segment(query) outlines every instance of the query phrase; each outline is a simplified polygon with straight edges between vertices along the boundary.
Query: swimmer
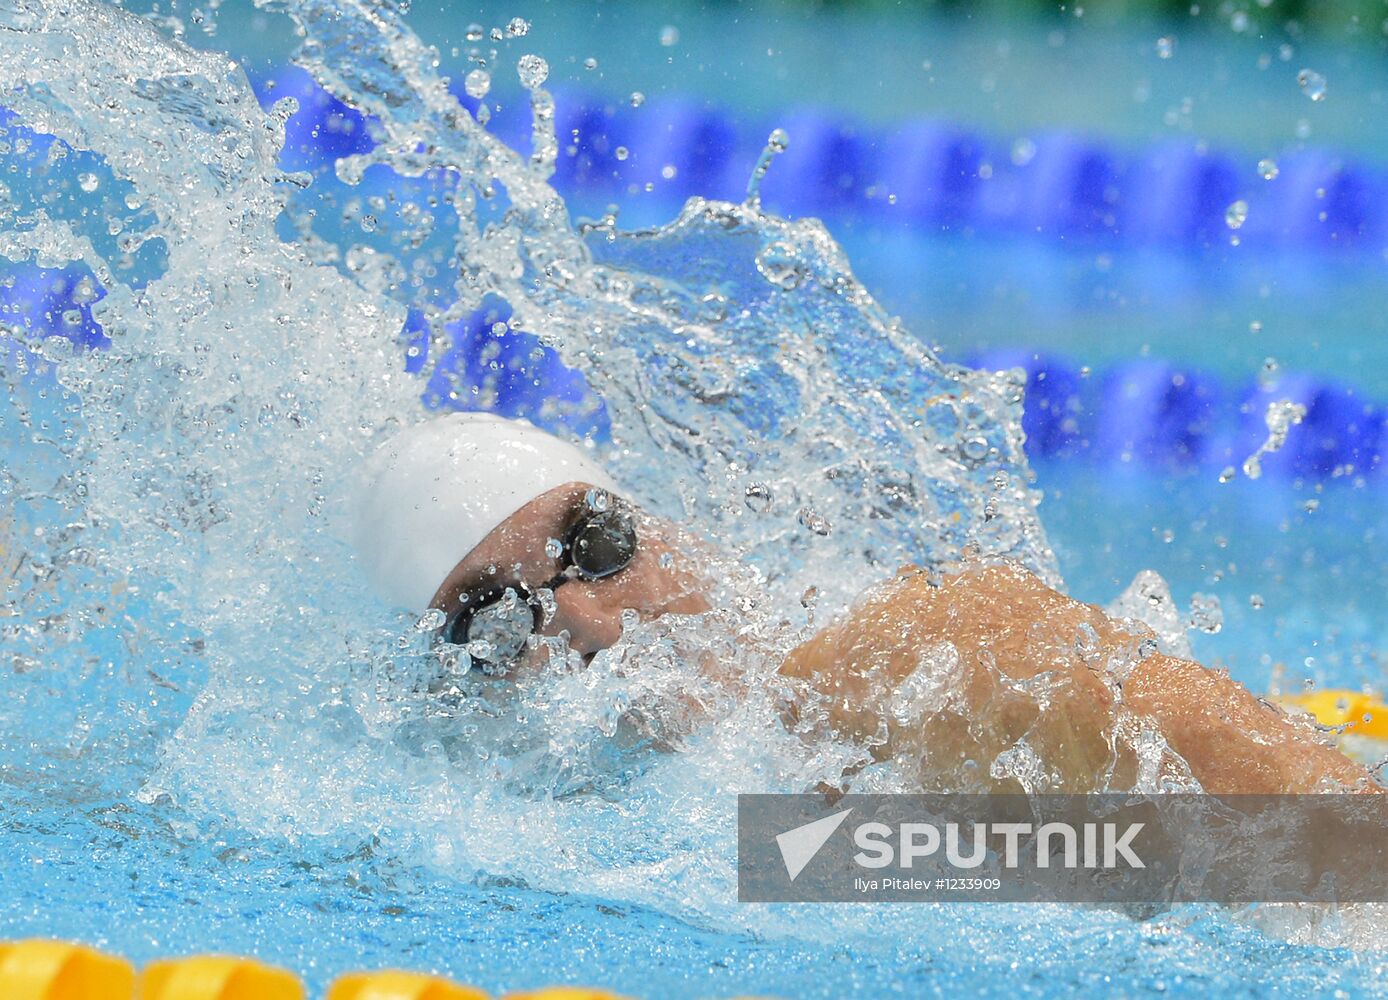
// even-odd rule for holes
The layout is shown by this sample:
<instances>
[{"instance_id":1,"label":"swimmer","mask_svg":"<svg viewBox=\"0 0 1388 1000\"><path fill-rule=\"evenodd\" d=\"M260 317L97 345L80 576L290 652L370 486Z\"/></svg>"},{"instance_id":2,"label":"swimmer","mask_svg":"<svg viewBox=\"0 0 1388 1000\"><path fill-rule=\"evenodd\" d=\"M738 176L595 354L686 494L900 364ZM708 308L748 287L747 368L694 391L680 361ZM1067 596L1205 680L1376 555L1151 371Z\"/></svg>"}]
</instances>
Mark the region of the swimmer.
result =
<instances>
[{"instance_id":1,"label":"swimmer","mask_svg":"<svg viewBox=\"0 0 1388 1000\"><path fill-rule=\"evenodd\" d=\"M981 564L940 576L910 566L867 590L845 614L791 651L778 668L783 676L822 696L835 735L871 746L874 757L911 764L923 790L1018 790L1014 779L979 777L977 762L989 762L1024 739L1035 755L1045 791L1076 792L1133 787L1143 764L1129 747L1143 729L1158 732L1201 786L1210 793L1297 793L1380 789L1366 770L1324 740L1323 734L1257 697L1224 674L1158 651L1151 631L1060 594L1019 565ZM443 610L442 640L481 649L489 661L540 670L548 653L527 636L567 634L569 648L587 658L619 640L623 610L634 611L647 620L666 614L697 614L710 609L708 589L690 555L685 533L618 494L615 483L584 451L524 422L480 413L454 413L408 428L383 445L367 463L353 535L363 565L381 597L400 608ZM949 682L926 712L906 724L891 710L892 698L927 656Z\"/></svg>"}]
</instances>

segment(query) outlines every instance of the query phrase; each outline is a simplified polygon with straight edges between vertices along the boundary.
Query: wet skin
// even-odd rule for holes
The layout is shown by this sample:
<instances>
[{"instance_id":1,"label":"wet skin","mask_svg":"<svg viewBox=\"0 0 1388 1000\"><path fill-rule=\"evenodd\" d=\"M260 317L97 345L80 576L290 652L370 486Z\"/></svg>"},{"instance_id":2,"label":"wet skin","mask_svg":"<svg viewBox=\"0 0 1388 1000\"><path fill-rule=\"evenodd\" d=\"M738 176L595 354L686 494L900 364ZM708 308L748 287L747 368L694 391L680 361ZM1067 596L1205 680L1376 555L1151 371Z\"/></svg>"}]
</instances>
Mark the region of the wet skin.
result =
<instances>
[{"instance_id":1,"label":"wet skin","mask_svg":"<svg viewBox=\"0 0 1388 1000\"><path fill-rule=\"evenodd\" d=\"M1115 726L1153 723L1208 793L1306 793L1351 788L1378 789L1366 770L1326 743L1324 735L1258 698L1226 675L1140 645L1151 634L1055 591L1016 565L989 565L934 579L912 567L868 591L848 614L795 649L781 666L781 673L804 680L828 698L830 725L844 736L861 739L887 736L874 755L915 760L922 786L931 791L981 786L996 791L1018 791L1014 779L989 779L986 765L1024 736L1050 775L1048 790L1074 792L1133 787L1138 764L1126 740L1109 743ZM902 725L889 709L892 692L918 667L923 652L948 641L959 655L949 674L950 697L945 707Z\"/></svg>"},{"instance_id":2,"label":"wet skin","mask_svg":"<svg viewBox=\"0 0 1388 1000\"><path fill-rule=\"evenodd\" d=\"M709 610L701 580L685 566L674 541L677 532L670 524L634 509L638 542L635 556L623 570L600 580L568 579L554 588L555 613L539 632L553 637L568 632L570 648L586 656L613 645L621 635L622 610L633 609L645 620L667 613L694 614ZM552 579L563 567L562 558L548 555L545 550L548 539L563 539L576 519L586 511L584 498L591 486L571 482L540 495L492 531L449 575L430 604L452 617L459 613L461 596L524 583L534 586ZM528 651L519 669L533 669L544 664L545 650Z\"/></svg>"},{"instance_id":3,"label":"wet skin","mask_svg":"<svg viewBox=\"0 0 1388 1000\"><path fill-rule=\"evenodd\" d=\"M1024 737L1047 773L1046 790L1078 792L1132 786L1139 764L1123 740L1112 740L1116 728L1155 727L1181 757L1204 789L1216 793L1314 792L1340 788L1379 789L1366 771L1326 742L1324 736L1261 700L1222 673L1139 646L1150 633L1059 593L1020 567L991 564L932 580L913 566L867 591L847 614L790 652L779 671L825 698L828 725L841 737L875 743L874 755L917 761L921 787L931 790L966 788L1017 791L1014 779L989 779L985 764ZM550 636L568 632L570 648L588 656L618 641L623 609L633 609L646 620L668 613L693 614L710 609L699 576L686 562L675 526L637 511L637 554L625 569L600 581L567 580L554 589L556 612L540 631ZM547 539L562 538L584 509L585 484L571 483L541 495L497 528L451 572L431 603L453 617L463 594L553 579L562 561L545 553ZM920 717L899 721L890 700L929 652L946 642L954 648L945 694ZM541 669L545 650L528 651L519 670ZM1165 765L1179 775L1180 763L1169 758Z\"/></svg>"}]
</instances>

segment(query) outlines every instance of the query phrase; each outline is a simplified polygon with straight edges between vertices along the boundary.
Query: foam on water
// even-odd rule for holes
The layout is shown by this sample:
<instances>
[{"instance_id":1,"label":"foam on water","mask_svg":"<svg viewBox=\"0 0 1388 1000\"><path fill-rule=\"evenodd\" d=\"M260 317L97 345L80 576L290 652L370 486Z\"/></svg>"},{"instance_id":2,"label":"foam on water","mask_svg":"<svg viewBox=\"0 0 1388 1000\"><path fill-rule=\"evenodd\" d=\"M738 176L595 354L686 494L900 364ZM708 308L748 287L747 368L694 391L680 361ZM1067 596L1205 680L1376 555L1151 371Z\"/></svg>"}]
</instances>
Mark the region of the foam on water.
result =
<instances>
[{"instance_id":1,"label":"foam on water","mask_svg":"<svg viewBox=\"0 0 1388 1000\"><path fill-rule=\"evenodd\" d=\"M158 766L140 775L142 800L176 809L176 824L360 844L465 877L476 871L808 937L904 926L898 910L749 908L735 904L733 792L803 789L869 763L867 750L784 728L777 662L807 629L905 561L948 567L965 552L1017 559L1059 584L1022 451L1019 378L944 365L881 312L819 222L779 220L756 207L693 199L669 226L631 234L606 221L576 228L548 180L560 151L542 73L522 62L536 124L529 156L505 147L450 96L435 54L405 28L393 3L299 0L284 7L303 33L299 62L332 92L374 118L375 149L338 162L339 180L358 185L375 170L429 181L438 200L414 208L419 225L383 246L330 245L314 231L315 185L276 166L290 103L263 114L237 65L166 39L150 22L84 1L5 0L0 18L0 85L23 127L58 140L0 219L0 254L15 262L86 267L105 294L90 307L111 347L63 352L13 331L5 374L16 463L4 473L0 517L18 543L0 551L18 586L6 597L14 657L71 698L90 680L125 701L75 723L67 750L107 758L143 740L159 742ZM446 324L497 298L511 305L510 331L534 335L582 371L591 395L534 414L554 427L604 406L611 431L600 450L629 494L705 540L719 611L631 627L585 671L555 671L520 685L452 674L427 633L372 599L342 537L341 510L356 464L393 427L423 418L419 381L403 372L400 334L407 306L422 309L434 333L424 377L443 374ZM890 764L872 764L858 779L863 788L905 787ZM917 930L956 919L944 908L910 918ZM126 644L116 655L90 637L105 628ZM700 669L708 661L737 665L728 677ZM120 663L141 665L151 679L124 677Z\"/></svg>"}]
</instances>

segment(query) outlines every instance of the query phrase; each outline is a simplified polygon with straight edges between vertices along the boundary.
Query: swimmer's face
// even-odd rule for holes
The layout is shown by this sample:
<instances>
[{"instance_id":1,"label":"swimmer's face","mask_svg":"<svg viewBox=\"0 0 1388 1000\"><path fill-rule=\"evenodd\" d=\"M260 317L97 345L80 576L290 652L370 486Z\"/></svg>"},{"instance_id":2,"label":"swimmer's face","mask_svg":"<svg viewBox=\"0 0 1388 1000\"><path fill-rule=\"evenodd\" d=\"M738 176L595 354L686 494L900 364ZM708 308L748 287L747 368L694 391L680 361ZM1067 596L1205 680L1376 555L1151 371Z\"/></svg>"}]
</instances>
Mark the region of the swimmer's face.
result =
<instances>
[{"instance_id":1,"label":"swimmer's face","mask_svg":"<svg viewBox=\"0 0 1388 1000\"><path fill-rule=\"evenodd\" d=\"M645 621L667 613L693 614L708 610L705 588L676 539L674 525L625 504L636 539L634 553L620 570L596 580L573 574L553 586L555 613L538 627L539 634L554 636L567 631L570 648L586 657L615 643L620 636L622 611L631 609ZM578 522L595 513L585 500L592 486L571 482L540 495L497 527L450 573L430 604L448 615L444 635L464 609L486 595L523 585L533 590L544 587L569 566L568 552L555 555L552 540L566 540ZM524 669L542 665L547 655L543 648L525 653L520 666Z\"/></svg>"}]
</instances>

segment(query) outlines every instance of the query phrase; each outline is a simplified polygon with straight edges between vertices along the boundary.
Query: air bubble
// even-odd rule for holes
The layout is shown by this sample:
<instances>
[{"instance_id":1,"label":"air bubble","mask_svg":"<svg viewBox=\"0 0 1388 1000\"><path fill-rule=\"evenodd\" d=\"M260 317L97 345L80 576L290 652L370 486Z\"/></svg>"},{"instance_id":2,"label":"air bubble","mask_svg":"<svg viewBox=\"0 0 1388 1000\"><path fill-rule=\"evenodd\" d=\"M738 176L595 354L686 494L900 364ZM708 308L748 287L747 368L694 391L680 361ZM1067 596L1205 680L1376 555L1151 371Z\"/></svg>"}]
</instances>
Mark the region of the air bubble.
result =
<instances>
[{"instance_id":1,"label":"air bubble","mask_svg":"<svg viewBox=\"0 0 1388 1000\"><path fill-rule=\"evenodd\" d=\"M618 146L614 151L615 158L619 161L626 161L629 157L630 153L626 146Z\"/></svg>"},{"instance_id":2,"label":"air bubble","mask_svg":"<svg viewBox=\"0 0 1388 1000\"><path fill-rule=\"evenodd\" d=\"M1259 161L1257 167L1258 172L1261 177L1266 180L1271 180L1276 178L1279 173L1279 167L1275 160L1271 158L1264 158Z\"/></svg>"},{"instance_id":3,"label":"air bubble","mask_svg":"<svg viewBox=\"0 0 1388 1000\"><path fill-rule=\"evenodd\" d=\"M1248 210L1248 203L1241 199L1230 204L1226 210L1225 217L1226 225L1232 230L1236 230L1242 227L1247 218Z\"/></svg>"},{"instance_id":4,"label":"air bubble","mask_svg":"<svg viewBox=\"0 0 1388 1000\"><path fill-rule=\"evenodd\" d=\"M794 246L784 241L775 241L762 248L754 260L758 270L768 282L784 290L792 290L800 285L804 277L803 267Z\"/></svg>"},{"instance_id":5,"label":"air bubble","mask_svg":"<svg viewBox=\"0 0 1388 1000\"><path fill-rule=\"evenodd\" d=\"M99 186L99 179L96 174L89 172L84 172L78 175L78 180L80 188L85 192L90 193L95 192Z\"/></svg>"},{"instance_id":6,"label":"air bubble","mask_svg":"<svg viewBox=\"0 0 1388 1000\"><path fill-rule=\"evenodd\" d=\"M473 43L483 41L485 30L481 24L473 23L467 26L465 33L465 37L468 42Z\"/></svg>"},{"instance_id":7,"label":"air bubble","mask_svg":"<svg viewBox=\"0 0 1388 1000\"><path fill-rule=\"evenodd\" d=\"M514 17L508 23L506 27L506 33L513 38L522 37L529 33L530 27L530 23L523 18L519 17Z\"/></svg>"},{"instance_id":8,"label":"air bubble","mask_svg":"<svg viewBox=\"0 0 1388 1000\"><path fill-rule=\"evenodd\" d=\"M642 92L636 91L629 96L629 105L634 108L639 108L644 105L646 99L644 94Z\"/></svg>"},{"instance_id":9,"label":"air bubble","mask_svg":"<svg viewBox=\"0 0 1388 1000\"><path fill-rule=\"evenodd\" d=\"M1157 39L1156 44L1156 50L1158 57L1164 60L1171 58L1174 52L1175 40L1170 36L1162 36Z\"/></svg>"},{"instance_id":10,"label":"air bubble","mask_svg":"<svg viewBox=\"0 0 1388 1000\"><path fill-rule=\"evenodd\" d=\"M662 26L659 36L659 40L662 47L672 47L679 43L680 34L677 28L671 25Z\"/></svg>"},{"instance_id":11,"label":"air bubble","mask_svg":"<svg viewBox=\"0 0 1388 1000\"><path fill-rule=\"evenodd\" d=\"M960 453L971 462L977 463L986 459L991 449L989 442L985 437L975 436L962 441L960 445Z\"/></svg>"},{"instance_id":12,"label":"air bubble","mask_svg":"<svg viewBox=\"0 0 1388 1000\"><path fill-rule=\"evenodd\" d=\"M588 57L583 62L583 69L590 71L595 70L598 66L598 60L593 57Z\"/></svg>"}]
</instances>

